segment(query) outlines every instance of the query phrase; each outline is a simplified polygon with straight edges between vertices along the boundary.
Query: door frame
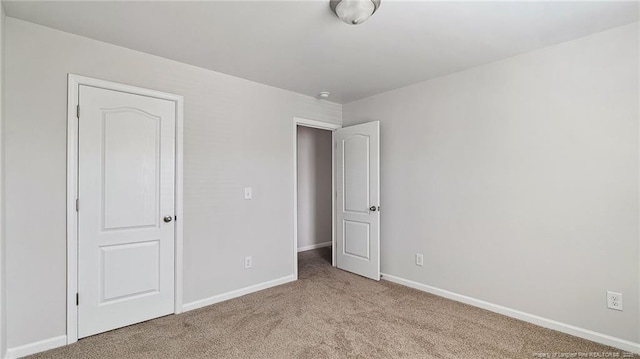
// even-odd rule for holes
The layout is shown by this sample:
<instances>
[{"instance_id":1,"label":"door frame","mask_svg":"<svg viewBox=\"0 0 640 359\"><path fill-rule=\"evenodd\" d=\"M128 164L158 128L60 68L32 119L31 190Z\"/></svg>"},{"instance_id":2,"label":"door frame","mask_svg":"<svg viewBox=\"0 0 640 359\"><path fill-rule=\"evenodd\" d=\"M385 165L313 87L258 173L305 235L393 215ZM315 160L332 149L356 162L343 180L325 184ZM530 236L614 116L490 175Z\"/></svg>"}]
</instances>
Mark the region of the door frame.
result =
<instances>
[{"instance_id":1,"label":"door frame","mask_svg":"<svg viewBox=\"0 0 640 359\"><path fill-rule=\"evenodd\" d=\"M297 233L298 227L298 207L297 203L298 193L298 187L297 183L298 175L298 170L297 159L298 159L297 146L298 142L297 137L297 130L298 126L308 127L313 128L331 131L332 135L332 148L331 152L332 166L332 253L332 266L336 267L335 248L335 180L334 176L335 170L335 161L334 157L335 147L334 134L335 130L342 128L342 125L338 124L302 118L294 116L292 129L293 143L293 220L293 271L295 280L298 280L298 237Z\"/></svg>"},{"instance_id":2,"label":"door frame","mask_svg":"<svg viewBox=\"0 0 640 359\"><path fill-rule=\"evenodd\" d=\"M67 318L66 333L67 345L78 341L78 307L76 303L76 296L78 289L78 214L76 210L76 201L78 193L78 145L79 135L78 128L77 107L79 103L79 86L83 85L172 101L176 103L175 182L175 213L176 219L174 229L175 248L174 253L174 314L182 313L183 289L183 151L183 96L147 89L68 73L67 135L67 200L66 204L67 218Z\"/></svg>"}]
</instances>

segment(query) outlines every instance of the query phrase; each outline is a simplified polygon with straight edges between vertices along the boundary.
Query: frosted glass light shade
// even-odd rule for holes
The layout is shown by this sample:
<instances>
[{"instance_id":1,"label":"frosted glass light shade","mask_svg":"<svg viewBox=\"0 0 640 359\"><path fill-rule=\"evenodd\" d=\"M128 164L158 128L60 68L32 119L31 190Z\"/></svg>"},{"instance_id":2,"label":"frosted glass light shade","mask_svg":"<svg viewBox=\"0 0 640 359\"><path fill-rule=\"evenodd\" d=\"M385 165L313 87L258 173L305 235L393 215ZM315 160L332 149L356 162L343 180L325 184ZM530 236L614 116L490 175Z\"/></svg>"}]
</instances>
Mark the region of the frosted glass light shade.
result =
<instances>
[{"instance_id":1,"label":"frosted glass light shade","mask_svg":"<svg viewBox=\"0 0 640 359\"><path fill-rule=\"evenodd\" d=\"M330 6L333 12L345 23L354 25L361 24L372 16L379 6L381 0L330 0Z\"/></svg>"}]
</instances>

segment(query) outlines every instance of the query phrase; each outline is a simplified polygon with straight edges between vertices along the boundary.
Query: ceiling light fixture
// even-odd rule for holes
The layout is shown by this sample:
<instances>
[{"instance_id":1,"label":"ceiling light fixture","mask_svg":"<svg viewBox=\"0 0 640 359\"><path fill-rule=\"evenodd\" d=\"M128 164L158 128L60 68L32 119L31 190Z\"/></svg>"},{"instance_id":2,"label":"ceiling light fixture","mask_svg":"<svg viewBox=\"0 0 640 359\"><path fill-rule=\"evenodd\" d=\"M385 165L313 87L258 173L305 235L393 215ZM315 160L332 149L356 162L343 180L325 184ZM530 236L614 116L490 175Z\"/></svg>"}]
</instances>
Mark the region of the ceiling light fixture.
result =
<instances>
[{"instance_id":1,"label":"ceiling light fixture","mask_svg":"<svg viewBox=\"0 0 640 359\"><path fill-rule=\"evenodd\" d=\"M341 20L348 24L355 25L363 23L373 15L380 5L380 0L330 0L330 8Z\"/></svg>"},{"instance_id":2,"label":"ceiling light fixture","mask_svg":"<svg viewBox=\"0 0 640 359\"><path fill-rule=\"evenodd\" d=\"M330 94L331 93L327 91L323 91L321 92L320 92L318 96L323 99L325 99L329 98Z\"/></svg>"}]
</instances>

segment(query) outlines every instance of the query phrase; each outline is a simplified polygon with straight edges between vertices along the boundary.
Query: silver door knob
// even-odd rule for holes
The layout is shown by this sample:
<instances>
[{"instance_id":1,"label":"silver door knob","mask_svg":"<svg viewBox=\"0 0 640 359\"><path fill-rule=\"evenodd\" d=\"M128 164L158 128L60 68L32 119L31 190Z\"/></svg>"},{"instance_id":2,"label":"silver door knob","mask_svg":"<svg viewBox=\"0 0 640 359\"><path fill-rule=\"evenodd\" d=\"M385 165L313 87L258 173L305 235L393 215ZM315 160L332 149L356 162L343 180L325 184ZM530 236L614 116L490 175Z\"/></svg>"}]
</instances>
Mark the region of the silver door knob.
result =
<instances>
[{"instance_id":1,"label":"silver door knob","mask_svg":"<svg viewBox=\"0 0 640 359\"><path fill-rule=\"evenodd\" d=\"M377 209L377 207L375 206L371 206L369 209L370 211L375 212Z\"/></svg>"},{"instance_id":2,"label":"silver door knob","mask_svg":"<svg viewBox=\"0 0 640 359\"><path fill-rule=\"evenodd\" d=\"M171 216L165 216L163 220L164 220L165 223L168 223L172 221L173 217Z\"/></svg>"}]
</instances>

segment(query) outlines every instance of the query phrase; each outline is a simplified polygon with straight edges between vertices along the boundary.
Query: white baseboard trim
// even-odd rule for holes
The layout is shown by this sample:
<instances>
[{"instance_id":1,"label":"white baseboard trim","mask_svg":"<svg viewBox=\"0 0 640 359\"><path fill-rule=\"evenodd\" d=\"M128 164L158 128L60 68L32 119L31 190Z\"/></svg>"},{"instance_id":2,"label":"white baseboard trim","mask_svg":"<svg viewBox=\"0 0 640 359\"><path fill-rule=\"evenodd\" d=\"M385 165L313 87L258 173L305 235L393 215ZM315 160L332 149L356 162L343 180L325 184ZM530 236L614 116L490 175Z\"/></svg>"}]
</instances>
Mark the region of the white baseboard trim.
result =
<instances>
[{"instance_id":1,"label":"white baseboard trim","mask_svg":"<svg viewBox=\"0 0 640 359\"><path fill-rule=\"evenodd\" d=\"M301 252L316 249L326 247L328 247L332 245L332 243L330 240L329 242L325 242L311 245L300 247L298 247L297 252Z\"/></svg>"},{"instance_id":2,"label":"white baseboard trim","mask_svg":"<svg viewBox=\"0 0 640 359\"><path fill-rule=\"evenodd\" d=\"M183 312L184 312L196 309L228 300L248 294L280 285L290 282L295 281L296 277L293 275L288 276L261 283L218 295L203 299L187 303L182 306Z\"/></svg>"},{"instance_id":3,"label":"white baseboard trim","mask_svg":"<svg viewBox=\"0 0 640 359\"><path fill-rule=\"evenodd\" d=\"M381 273L382 279L429 293L449 299L467 304L537 325L546 328L554 330L620 349L627 352L640 353L640 344L623 339L600 333L542 317L506 307L452 292L435 287L416 282L388 274Z\"/></svg>"},{"instance_id":4,"label":"white baseboard trim","mask_svg":"<svg viewBox=\"0 0 640 359\"><path fill-rule=\"evenodd\" d=\"M67 336L65 335L55 337L31 343L23 345L18 347L12 348L7 349L6 359L15 359L27 356L33 354L45 351L59 347L67 345Z\"/></svg>"}]
</instances>

